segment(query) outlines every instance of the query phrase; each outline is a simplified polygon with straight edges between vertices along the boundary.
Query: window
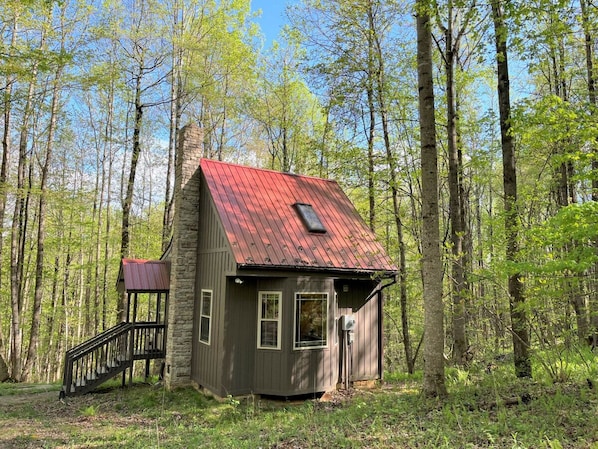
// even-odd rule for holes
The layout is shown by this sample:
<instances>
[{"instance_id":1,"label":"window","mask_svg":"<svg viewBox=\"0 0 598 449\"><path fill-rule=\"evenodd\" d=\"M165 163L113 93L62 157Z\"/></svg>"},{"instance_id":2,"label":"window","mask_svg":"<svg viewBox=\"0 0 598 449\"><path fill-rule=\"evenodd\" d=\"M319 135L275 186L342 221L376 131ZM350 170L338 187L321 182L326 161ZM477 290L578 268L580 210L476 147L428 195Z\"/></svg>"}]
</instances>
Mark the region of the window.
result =
<instances>
[{"instance_id":1,"label":"window","mask_svg":"<svg viewBox=\"0 0 598 449\"><path fill-rule=\"evenodd\" d=\"M295 310L295 328L294 349L319 348L327 347L328 298L328 293L296 293Z\"/></svg>"},{"instance_id":2,"label":"window","mask_svg":"<svg viewBox=\"0 0 598 449\"><path fill-rule=\"evenodd\" d=\"M299 203L295 203L294 205L301 219L309 232L318 233L326 233L326 229L319 218L311 204Z\"/></svg>"},{"instance_id":3,"label":"window","mask_svg":"<svg viewBox=\"0 0 598 449\"><path fill-rule=\"evenodd\" d=\"M212 290L202 290L201 293L200 314L199 329L199 339L200 341L209 345L210 343L211 318L212 310Z\"/></svg>"},{"instance_id":4,"label":"window","mask_svg":"<svg viewBox=\"0 0 598 449\"><path fill-rule=\"evenodd\" d=\"M281 307L282 292L259 292L258 299L258 340L257 345L259 349L280 349Z\"/></svg>"}]
</instances>

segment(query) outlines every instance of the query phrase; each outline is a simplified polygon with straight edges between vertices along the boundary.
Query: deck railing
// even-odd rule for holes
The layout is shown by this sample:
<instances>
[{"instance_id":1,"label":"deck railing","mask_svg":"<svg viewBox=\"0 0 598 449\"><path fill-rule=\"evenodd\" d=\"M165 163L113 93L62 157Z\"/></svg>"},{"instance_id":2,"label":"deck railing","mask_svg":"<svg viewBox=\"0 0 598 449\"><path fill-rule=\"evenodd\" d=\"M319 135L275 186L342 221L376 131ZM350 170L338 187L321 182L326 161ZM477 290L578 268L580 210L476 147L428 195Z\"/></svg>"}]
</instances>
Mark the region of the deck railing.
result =
<instances>
[{"instance_id":1,"label":"deck railing","mask_svg":"<svg viewBox=\"0 0 598 449\"><path fill-rule=\"evenodd\" d=\"M74 347L67 351L65 358L63 385L60 395L61 397L86 393L94 389L102 383L129 368L132 370L134 360L146 360L164 358L165 354L165 325L152 322L138 322L136 323L121 323Z\"/></svg>"}]
</instances>

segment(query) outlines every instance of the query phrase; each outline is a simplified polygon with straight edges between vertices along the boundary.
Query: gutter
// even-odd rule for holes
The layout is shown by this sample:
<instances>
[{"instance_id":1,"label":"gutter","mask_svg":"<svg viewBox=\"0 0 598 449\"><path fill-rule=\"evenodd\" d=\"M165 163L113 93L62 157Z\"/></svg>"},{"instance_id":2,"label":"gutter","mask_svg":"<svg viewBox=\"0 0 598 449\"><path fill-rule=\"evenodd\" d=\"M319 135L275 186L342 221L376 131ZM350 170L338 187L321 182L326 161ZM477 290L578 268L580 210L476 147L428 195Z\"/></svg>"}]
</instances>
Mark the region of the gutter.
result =
<instances>
[{"instance_id":1,"label":"gutter","mask_svg":"<svg viewBox=\"0 0 598 449\"><path fill-rule=\"evenodd\" d=\"M381 281L375 290L366 298L366 302L370 300L374 295L382 292L382 290L386 289L386 288L396 284L398 281L398 274L394 274L390 282L389 282L385 284L381 285Z\"/></svg>"},{"instance_id":2,"label":"gutter","mask_svg":"<svg viewBox=\"0 0 598 449\"><path fill-rule=\"evenodd\" d=\"M310 265L286 265L237 263L237 275L241 276L240 270L271 271L307 272L325 273L341 275L353 274L374 277L379 277L383 279L390 278L392 277L395 280L381 288L384 288L397 282L396 279L397 275L396 272L377 269L364 269L316 266ZM380 277L375 275L382 273Z\"/></svg>"}]
</instances>

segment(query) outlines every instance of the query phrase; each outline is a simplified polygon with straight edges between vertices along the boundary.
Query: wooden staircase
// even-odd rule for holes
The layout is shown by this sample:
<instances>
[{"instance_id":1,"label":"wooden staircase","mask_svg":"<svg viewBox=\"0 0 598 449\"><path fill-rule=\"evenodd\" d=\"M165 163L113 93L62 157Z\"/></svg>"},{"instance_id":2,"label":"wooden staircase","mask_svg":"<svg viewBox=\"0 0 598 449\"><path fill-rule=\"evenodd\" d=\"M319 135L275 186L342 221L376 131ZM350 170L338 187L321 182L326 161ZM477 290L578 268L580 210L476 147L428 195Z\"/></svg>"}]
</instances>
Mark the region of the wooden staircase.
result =
<instances>
[{"instance_id":1,"label":"wooden staircase","mask_svg":"<svg viewBox=\"0 0 598 449\"><path fill-rule=\"evenodd\" d=\"M152 322L123 322L68 350L65 357L63 384L60 394L60 398L87 393L118 374L123 373L123 386L124 384L124 371L129 368L129 376L131 382L134 360L146 360L146 377L149 373L149 360L154 359L160 359L165 357L165 325Z\"/></svg>"}]
</instances>

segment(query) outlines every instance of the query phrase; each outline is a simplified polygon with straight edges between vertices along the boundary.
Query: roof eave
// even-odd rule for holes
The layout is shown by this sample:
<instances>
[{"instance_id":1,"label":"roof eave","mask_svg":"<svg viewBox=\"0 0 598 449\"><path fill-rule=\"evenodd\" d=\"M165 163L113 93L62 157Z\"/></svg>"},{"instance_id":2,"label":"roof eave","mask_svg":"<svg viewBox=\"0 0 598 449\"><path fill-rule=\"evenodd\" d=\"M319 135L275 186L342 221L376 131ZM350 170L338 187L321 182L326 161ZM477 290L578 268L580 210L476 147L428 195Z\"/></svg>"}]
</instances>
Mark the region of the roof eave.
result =
<instances>
[{"instance_id":1,"label":"roof eave","mask_svg":"<svg viewBox=\"0 0 598 449\"><path fill-rule=\"evenodd\" d=\"M373 277L381 279L396 277L398 271L386 268L384 269L363 269L339 267L329 267L298 265L284 265L262 264L237 264L237 271L247 270L266 271L288 271L299 272L322 273L349 275L353 274L366 277Z\"/></svg>"}]
</instances>

